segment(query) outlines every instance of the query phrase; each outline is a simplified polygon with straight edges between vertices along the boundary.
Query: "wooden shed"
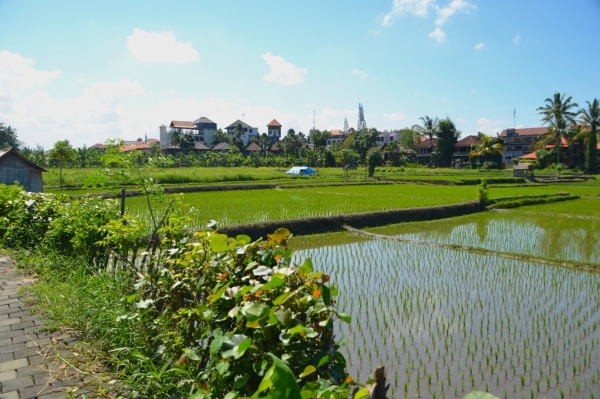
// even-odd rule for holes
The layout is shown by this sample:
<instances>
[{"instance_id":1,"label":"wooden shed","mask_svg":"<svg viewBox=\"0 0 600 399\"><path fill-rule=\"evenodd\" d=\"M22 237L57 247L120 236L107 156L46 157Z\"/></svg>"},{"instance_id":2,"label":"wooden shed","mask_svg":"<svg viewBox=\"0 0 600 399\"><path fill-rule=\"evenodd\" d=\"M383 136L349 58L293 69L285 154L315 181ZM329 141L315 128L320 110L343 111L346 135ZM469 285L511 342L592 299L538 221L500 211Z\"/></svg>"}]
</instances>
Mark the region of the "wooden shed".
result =
<instances>
[{"instance_id":1,"label":"wooden shed","mask_svg":"<svg viewBox=\"0 0 600 399\"><path fill-rule=\"evenodd\" d=\"M0 183L11 185L16 182L26 190L32 192L43 192L42 172L47 172L47 170L36 164L24 156L14 147L10 147L0 150Z\"/></svg>"},{"instance_id":2,"label":"wooden shed","mask_svg":"<svg viewBox=\"0 0 600 399\"><path fill-rule=\"evenodd\" d=\"M524 163L520 163L516 165L513 165L513 176L516 177L527 177L529 173L528 173L530 169L530 164Z\"/></svg>"}]
</instances>

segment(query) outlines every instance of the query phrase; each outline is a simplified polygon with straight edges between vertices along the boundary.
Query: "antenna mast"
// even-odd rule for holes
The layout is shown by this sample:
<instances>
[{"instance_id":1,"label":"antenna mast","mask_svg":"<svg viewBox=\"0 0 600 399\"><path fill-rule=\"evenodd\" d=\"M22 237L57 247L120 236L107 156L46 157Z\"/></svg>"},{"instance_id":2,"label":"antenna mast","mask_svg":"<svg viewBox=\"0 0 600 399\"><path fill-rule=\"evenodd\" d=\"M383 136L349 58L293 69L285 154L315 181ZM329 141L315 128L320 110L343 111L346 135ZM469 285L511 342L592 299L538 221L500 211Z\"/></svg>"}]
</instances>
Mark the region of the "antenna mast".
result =
<instances>
[{"instance_id":1,"label":"antenna mast","mask_svg":"<svg viewBox=\"0 0 600 399\"><path fill-rule=\"evenodd\" d=\"M516 128L516 108L514 108L513 115L513 128L517 129Z\"/></svg>"},{"instance_id":2,"label":"antenna mast","mask_svg":"<svg viewBox=\"0 0 600 399\"><path fill-rule=\"evenodd\" d=\"M315 110L313 110L313 130L315 130Z\"/></svg>"}]
</instances>

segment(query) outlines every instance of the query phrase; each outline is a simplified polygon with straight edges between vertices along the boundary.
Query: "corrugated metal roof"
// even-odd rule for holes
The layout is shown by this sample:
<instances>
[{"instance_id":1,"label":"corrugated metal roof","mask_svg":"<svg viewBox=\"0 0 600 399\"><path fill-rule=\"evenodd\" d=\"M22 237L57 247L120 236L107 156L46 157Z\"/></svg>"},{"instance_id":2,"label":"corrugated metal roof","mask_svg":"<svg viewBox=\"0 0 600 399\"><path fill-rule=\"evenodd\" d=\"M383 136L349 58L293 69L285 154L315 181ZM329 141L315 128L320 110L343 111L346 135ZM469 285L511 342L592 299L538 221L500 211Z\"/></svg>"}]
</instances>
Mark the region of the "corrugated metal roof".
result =
<instances>
[{"instance_id":1,"label":"corrugated metal roof","mask_svg":"<svg viewBox=\"0 0 600 399\"><path fill-rule=\"evenodd\" d=\"M12 153L19 157L27 163L32 167L36 169L40 170L44 172L47 172L47 170L30 160L26 157L21 154L16 148L12 147L8 147L1 150L0 151L0 159Z\"/></svg>"}]
</instances>

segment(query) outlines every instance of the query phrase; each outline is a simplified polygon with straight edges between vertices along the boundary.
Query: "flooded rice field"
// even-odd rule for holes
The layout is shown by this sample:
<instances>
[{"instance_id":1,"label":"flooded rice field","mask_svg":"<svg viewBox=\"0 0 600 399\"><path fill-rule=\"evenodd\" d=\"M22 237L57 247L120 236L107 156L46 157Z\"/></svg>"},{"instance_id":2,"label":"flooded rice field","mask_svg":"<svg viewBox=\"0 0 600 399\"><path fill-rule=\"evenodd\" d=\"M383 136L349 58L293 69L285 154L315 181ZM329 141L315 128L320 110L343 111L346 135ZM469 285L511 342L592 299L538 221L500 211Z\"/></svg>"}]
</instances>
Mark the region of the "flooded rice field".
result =
<instances>
[{"instance_id":1,"label":"flooded rice field","mask_svg":"<svg viewBox=\"0 0 600 399\"><path fill-rule=\"evenodd\" d=\"M342 325L337 335L350 338L344 350L352 376L364 382L375 366L386 365L392 392L390 397L459 398L475 389L487 391L501 398L600 398L600 274L464 251L377 239L301 250L296 252L298 260L310 257L316 269L329 273L340 290L339 310L352 315L352 323ZM548 257L599 262L598 241L598 232L593 221L587 227L578 221L572 229L548 236L548 225L533 224L525 228L519 220L502 215L486 214L486 219L459 218L422 224L420 233L417 226L409 225L387 228L386 234L403 234L419 240L450 242L508 252L525 253Z\"/></svg>"}]
</instances>

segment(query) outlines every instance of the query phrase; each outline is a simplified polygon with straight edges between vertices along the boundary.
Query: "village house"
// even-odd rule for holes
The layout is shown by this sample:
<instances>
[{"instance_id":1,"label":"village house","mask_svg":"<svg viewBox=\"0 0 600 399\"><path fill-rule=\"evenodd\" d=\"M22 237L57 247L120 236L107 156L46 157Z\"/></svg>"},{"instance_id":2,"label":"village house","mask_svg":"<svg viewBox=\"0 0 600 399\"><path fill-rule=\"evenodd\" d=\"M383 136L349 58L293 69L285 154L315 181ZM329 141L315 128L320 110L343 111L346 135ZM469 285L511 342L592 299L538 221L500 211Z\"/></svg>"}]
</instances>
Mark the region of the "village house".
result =
<instances>
[{"instance_id":1,"label":"village house","mask_svg":"<svg viewBox=\"0 0 600 399\"><path fill-rule=\"evenodd\" d=\"M504 145L503 149L504 163L508 165L512 165L512 158L518 158L516 159L535 151L530 147L538 140L540 136L548 132L547 127L537 127L535 128L509 128L502 131L499 136L504 139Z\"/></svg>"},{"instance_id":2,"label":"village house","mask_svg":"<svg viewBox=\"0 0 600 399\"><path fill-rule=\"evenodd\" d=\"M0 150L0 183L11 185L16 182L27 191L34 192L43 192L43 186L42 173L48 171L36 164L24 156L14 147L9 147L4 149Z\"/></svg>"},{"instance_id":3,"label":"village house","mask_svg":"<svg viewBox=\"0 0 600 399\"><path fill-rule=\"evenodd\" d=\"M164 124L159 127L161 151L166 152L176 152L178 148L171 145L171 135L173 131L177 131L182 134L191 133L194 137L194 141L197 143L196 150L203 150L213 143L213 136L217 129L217 124L206 117L200 117L192 122L190 121L177 121L173 120L168 127Z\"/></svg>"},{"instance_id":4,"label":"village house","mask_svg":"<svg viewBox=\"0 0 600 399\"><path fill-rule=\"evenodd\" d=\"M452 156L452 161L454 166L463 166L469 164L469 156L470 152L474 150L476 146L481 144L482 142L476 135L470 135L458 141L455 145L455 150Z\"/></svg>"},{"instance_id":5,"label":"village house","mask_svg":"<svg viewBox=\"0 0 600 399\"><path fill-rule=\"evenodd\" d=\"M234 132L238 124L240 124L243 132L241 137L244 144L248 145L254 137L258 135L258 128L252 127L246 123L238 119L234 122L225 128L230 135L234 134Z\"/></svg>"},{"instance_id":6,"label":"village house","mask_svg":"<svg viewBox=\"0 0 600 399\"><path fill-rule=\"evenodd\" d=\"M273 144L279 141L281 138L282 125L275 119L273 119L267 126L268 131L268 135L271 139L271 143Z\"/></svg>"}]
</instances>

